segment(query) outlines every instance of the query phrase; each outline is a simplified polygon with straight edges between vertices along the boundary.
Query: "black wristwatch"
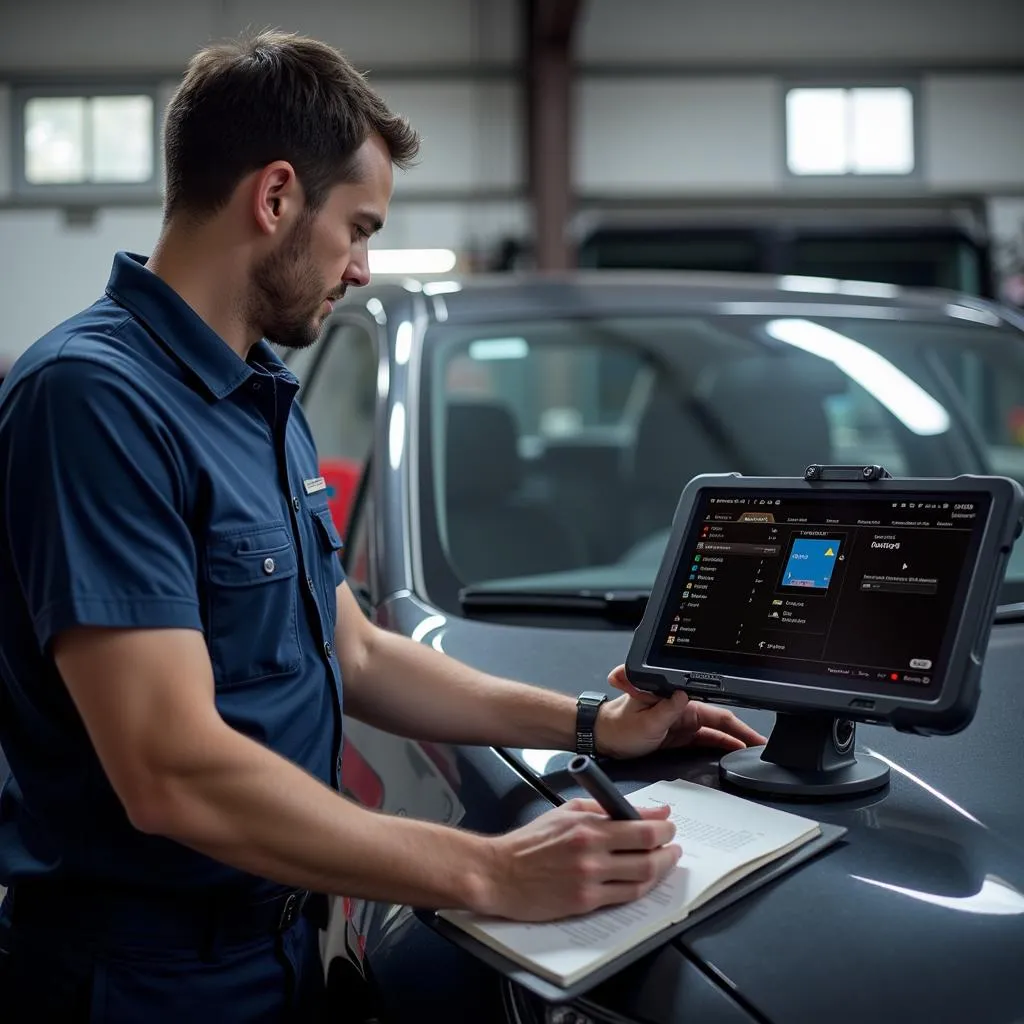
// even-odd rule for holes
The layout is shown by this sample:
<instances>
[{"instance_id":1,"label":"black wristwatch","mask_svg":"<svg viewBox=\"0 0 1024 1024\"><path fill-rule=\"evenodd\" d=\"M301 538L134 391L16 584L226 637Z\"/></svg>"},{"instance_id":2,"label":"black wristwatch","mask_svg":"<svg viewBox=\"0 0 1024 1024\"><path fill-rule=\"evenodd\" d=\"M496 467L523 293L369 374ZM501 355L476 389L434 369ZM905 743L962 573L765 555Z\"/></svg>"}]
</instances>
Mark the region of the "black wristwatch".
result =
<instances>
[{"instance_id":1,"label":"black wristwatch","mask_svg":"<svg viewBox=\"0 0 1024 1024\"><path fill-rule=\"evenodd\" d=\"M595 723L600 707L609 698L606 694L595 691L585 691L578 696L577 701L576 736L576 753L581 754L596 755L596 750L594 731Z\"/></svg>"}]
</instances>

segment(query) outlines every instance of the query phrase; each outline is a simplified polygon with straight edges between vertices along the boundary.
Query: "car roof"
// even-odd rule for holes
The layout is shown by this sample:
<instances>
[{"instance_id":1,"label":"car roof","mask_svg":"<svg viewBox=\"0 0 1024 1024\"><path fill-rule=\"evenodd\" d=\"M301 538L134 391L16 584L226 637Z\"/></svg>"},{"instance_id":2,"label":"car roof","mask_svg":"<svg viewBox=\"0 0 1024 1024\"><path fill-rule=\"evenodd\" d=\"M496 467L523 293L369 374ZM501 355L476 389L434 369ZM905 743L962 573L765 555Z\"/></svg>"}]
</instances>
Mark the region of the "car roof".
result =
<instances>
[{"instance_id":1,"label":"car roof","mask_svg":"<svg viewBox=\"0 0 1024 1024\"><path fill-rule=\"evenodd\" d=\"M872 315L887 309L902 317L945 318L958 309L964 318L994 324L1005 319L999 307L978 297L937 289L911 289L883 283L805 277L705 272L575 270L562 272L515 272L434 279L388 280L354 291L342 306L377 299L386 308L409 300L411 293L427 296L426 311L430 319L463 322L538 316L545 313L555 316L650 314L694 311L755 313L761 303L767 310L780 306L816 306L848 309L851 316Z\"/></svg>"}]
</instances>

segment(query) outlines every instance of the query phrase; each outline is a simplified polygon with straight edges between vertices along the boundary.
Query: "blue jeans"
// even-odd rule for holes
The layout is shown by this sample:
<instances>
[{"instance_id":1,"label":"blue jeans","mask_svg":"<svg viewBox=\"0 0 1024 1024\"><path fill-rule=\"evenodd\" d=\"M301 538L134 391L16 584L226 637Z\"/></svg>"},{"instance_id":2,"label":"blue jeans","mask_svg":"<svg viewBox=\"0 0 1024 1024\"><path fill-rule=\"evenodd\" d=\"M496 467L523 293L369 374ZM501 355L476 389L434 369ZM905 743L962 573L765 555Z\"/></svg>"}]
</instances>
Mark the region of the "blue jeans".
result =
<instances>
[{"instance_id":1,"label":"blue jeans","mask_svg":"<svg viewBox=\"0 0 1024 1024\"><path fill-rule=\"evenodd\" d=\"M0 1018L7 1024L38 1024L43 1021L106 1024L265 1024L314 1024L326 1018L325 993L317 927L302 915L286 930L204 950L165 943L154 938L146 909L140 907L139 929L129 934L95 936L80 928L62 929L60 920L45 922L14 920L0 907Z\"/></svg>"}]
</instances>

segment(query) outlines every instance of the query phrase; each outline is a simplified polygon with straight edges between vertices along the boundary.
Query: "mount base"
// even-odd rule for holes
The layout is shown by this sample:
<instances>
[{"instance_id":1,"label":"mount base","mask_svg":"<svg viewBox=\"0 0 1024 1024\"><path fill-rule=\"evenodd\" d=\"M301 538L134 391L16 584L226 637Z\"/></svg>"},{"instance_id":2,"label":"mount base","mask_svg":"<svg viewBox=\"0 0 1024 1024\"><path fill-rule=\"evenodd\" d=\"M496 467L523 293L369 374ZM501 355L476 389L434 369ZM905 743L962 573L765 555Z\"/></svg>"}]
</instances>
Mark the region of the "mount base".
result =
<instances>
[{"instance_id":1,"label":"mount base","mask_svg":"<svg viewBox=\"0 0 1024 1024\"><path fill-rule=\"evenodd\" d=\"M869 754L858 760L855 750L855 725L852 721L818 713L779 713L766 745L732 752L720 759L720 777L722 782L738 788L787 797L819 797L860 795L883 788L889 781L890 767Z\"/></svg>"},{"instance_id":2,"label":"mount base","mask_svg":"<svg viewBox=\"0 0 1024 1024\"><path fill-rule=\"evenodd\" d=\"M763 746L731 752L720 759L720 777L722 782L735 787L763 793L794 797L816 797L855 796L880 789L889 783L890 767L870 755L862 755L850 764L825 771L806 771L796 770L762 760Z\"/></svg>"}]
</instances>

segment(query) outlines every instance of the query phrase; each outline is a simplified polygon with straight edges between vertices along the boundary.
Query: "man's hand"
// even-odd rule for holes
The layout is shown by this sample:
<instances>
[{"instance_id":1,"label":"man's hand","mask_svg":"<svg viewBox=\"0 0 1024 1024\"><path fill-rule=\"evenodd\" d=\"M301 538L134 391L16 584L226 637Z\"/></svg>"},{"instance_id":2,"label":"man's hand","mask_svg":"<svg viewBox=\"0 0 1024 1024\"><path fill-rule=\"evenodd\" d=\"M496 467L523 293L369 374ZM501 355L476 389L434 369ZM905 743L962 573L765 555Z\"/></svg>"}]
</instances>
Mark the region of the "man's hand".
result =
<instances>
[{"instance_id":1,"label":"man's hand","mask_svg":"<svg viewBox=\"0 0 1024 1024\"><path fill-rule=\"evenodd\" d=\"M594 801L576 799L544 814L529 824L492 840L494 857L476 910L482 914L524 921L546 921L586 913L608 905L629 902L646 894L674 867L682 851L677 845L667 845L676 831L665 807L640 809L642 821L612 821Z\"/></svg>"},{"instance_id":2,"label":"man's hand","mask_svg":"<svg viewBox=\"0 0 1024 1024\"><path fill-rule=\"evenodd\" d=\"M600 753L619 758L639 757L659 749L689 745L706 746L731 751L766 743L766 739L725 708L691 700L680 690L667 700L635 688L626 677L625 666L619 665L608 677L609 684L625 694L602 706L595 726L595 739Z\"/></svg>"}]
</instances>

